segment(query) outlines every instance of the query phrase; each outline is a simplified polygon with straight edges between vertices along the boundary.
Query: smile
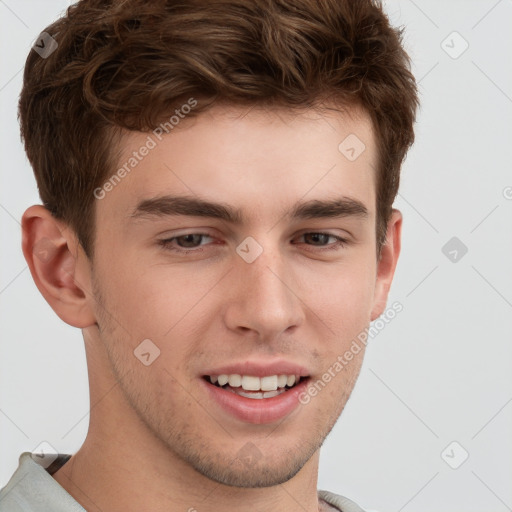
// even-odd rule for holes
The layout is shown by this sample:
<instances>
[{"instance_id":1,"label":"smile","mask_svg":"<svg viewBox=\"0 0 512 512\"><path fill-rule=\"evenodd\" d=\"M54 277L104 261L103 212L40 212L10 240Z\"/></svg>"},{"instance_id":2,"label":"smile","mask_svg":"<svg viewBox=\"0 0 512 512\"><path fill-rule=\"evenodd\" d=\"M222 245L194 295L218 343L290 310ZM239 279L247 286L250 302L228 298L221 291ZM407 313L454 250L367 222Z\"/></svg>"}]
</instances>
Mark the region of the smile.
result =
<instances>
[{"instance_id":1,"label":"smile","mask_svg":"<svg viewBox=\"0 0 512 512\"><path fill-rule=\"evenodd\" d=\"M299 375L274 375L262 377L234 374L229 375L223 374L218 376L212 375L206 377L212 384L225 390L250 399L261 399L272 398L284 393L300 382L301 378Z\"/></svg>"},{"instance_id":2,"label":"smile","mask_svg":"<svg viewBox=\"0 0 512 512\"><path fill-rule=\"evenodd\" d=\"M219 375L206 375L201 379L213 406L218 410L221 415L230 417L245 423L260 424L267 424L281 421L288 415L301 406L299 398L306 388L311 377L281 374L258 377L249 375L231 374L223 374Z\"/></svg>"}]
</instances>

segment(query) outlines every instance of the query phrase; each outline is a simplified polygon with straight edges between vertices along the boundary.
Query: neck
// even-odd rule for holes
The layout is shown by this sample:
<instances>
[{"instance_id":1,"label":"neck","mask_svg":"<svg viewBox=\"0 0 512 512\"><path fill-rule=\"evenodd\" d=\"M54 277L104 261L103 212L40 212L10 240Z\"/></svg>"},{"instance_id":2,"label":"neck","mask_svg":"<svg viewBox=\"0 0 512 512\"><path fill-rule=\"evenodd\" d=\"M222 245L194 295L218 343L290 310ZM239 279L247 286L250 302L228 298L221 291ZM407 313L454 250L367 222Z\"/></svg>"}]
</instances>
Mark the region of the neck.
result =
<instances>
[{"instance_id":1,"label":"neck","mask_svg":"<svg viewBox=\"0 0 512 512\"><path fill-rule=\"evenodd\" d=\"M211 512L222 510L226 512L261 511L278 510L282 512L300 511L316 512L320 509L317 493L318 450L291 479L281 484L269 487L247 488L229 486L212 480L197 471L153 434L128 403L120 386L105 368L99 368L100 360L94 360L88 352L91 405L90 422L87 438L80 449L53 477L69 494L89 512L133 512L141 510L151 510L155 512Z\"/></svg>"},{"instance_id":2,"label":"neck","mask_svg":"<svg viewBox=\"0 0 512 512\"><path fill-rule=\"evenodd\" d=\"M91 428L86 440L81 448L54 476L55 480L89 512L133 512L146 509L155 512L211 512L222 510L226 512L261 511L277 510L285 512L298 511L315 512L319 510L317 492L318 454L314 456L291 480L280 485L264 488L239 488L224 485L206 478L172 453L150 434L144 439L139 430L128 424L125 419L111 427L105 422L102 427ZM111 398L120 399L118 395L113 389Z\"/></svg>"}]
</instances>

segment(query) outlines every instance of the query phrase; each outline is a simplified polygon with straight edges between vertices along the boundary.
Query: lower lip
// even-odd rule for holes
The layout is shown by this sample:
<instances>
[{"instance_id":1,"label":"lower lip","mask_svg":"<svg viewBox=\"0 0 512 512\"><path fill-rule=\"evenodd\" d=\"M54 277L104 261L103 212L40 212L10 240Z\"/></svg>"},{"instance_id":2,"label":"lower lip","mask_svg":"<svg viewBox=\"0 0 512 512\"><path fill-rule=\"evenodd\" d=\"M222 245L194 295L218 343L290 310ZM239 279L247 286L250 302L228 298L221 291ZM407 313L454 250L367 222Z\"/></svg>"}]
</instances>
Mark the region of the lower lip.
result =
<instances>
[{"instance_id":1,"label":"lower lip","mask_svg":"<svg viewBox=\"0 0 512 512\"><path fill-rule=\"evenodd\" d=\"M201 379L211 398L225 411L229 414L242 421L255 424L266 424L278 421L292 412L300 404L299 399L299 395L305 391L309 378L303 380L297 385L281 394L272 398L254 399L243 397L207 382L205 379Z\"/></svg>"}]
</instances>

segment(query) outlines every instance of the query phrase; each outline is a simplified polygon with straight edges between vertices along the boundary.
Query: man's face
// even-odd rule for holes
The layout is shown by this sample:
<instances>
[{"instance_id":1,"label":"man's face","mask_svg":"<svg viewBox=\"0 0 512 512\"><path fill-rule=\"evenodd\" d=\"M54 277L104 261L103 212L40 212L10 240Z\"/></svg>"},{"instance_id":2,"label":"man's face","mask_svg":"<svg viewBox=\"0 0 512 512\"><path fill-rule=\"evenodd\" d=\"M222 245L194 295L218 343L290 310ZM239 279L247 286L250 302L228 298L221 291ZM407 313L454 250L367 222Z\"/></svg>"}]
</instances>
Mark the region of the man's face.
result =
<instances>
[{"instance_id":1,"label":"man's face","mask_svg":"<svg viewBox=\"0 0 512 512\"><path fill-rule=\"evenodd\" d=\"M297 390L318 381L378 314L377 269L375 232L376 198L375 187L376 147L369 117L362 114L290 114L285 111L228 109L218 106L194 119L185 119L179 127L161 139L150 133L155 145L103 199L97 201L95 252L92 272L95 300L90 301L99 325L98 338L107 349L111 366L130 407L124 416L137 415L171 452L208 478L230 485L248 487L275 485L291 479L316 452L342 412L360 370L364 349L305 405L297 401ZM299 385L267 399L243 397L210 382L221 374L229 374L235 388L238 375L268 377L264 382L273 388L274 375L303 375ZM182 202L178 213L167 195L227 205L241 218L218 218L211 210L208 217L187 210ZM148 134L132 133L126 138L119 168L148 141ZM345 203L349 206L335 211L310 208L308 214L293 216L294 207L316 201ZM352 133L365 144L365 150L354 160L352 151L340 151L338 145Z\"/></svg>"}]
</instances>

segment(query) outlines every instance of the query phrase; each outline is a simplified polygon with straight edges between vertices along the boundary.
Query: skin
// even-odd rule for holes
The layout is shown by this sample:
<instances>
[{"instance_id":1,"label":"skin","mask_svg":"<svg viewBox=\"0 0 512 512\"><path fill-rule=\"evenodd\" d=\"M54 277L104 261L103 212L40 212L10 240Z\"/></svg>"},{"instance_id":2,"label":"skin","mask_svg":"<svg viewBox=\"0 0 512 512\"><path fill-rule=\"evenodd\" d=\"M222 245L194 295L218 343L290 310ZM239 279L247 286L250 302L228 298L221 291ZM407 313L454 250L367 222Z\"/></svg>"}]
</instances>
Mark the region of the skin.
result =
<instances>
[{"instance_id":1,"label":"skin","mask_svg":"<svg viewBox=\"0 0 512 512\"><path fill-rule=\"evenodd\" d=\"M82 329L86 347L91 399L90 426L84 445L53 478L90 512L173 511L314 511L326 509L316 496L320 446L342 412L359 375L364 349L317 395L278 423L251 424L227 415L205 396L201 376L205 369L241 361L280 358L304 365L316 382L369 323L383 313L400 250L402 215L395 209L388 224L387 240L377 260L375 232L376 212L375 169L377 162L376 142L368 114L351 108L342 112L295 112L217 106L195 118L187 119L161 141L117 186L96 202L95 252L92 262L86 257L73 231L38 204L28 208L23 217L23 250L37 287L62 321ZM185 195L232 204L242 210L247 222L237 225L213 218L174 216L129 217L140 200L164 194ZM320 218L290 221L284 214L298 201L343 197L359 200L368 210L367 217ZM160 245L158 241L188 233L204 233L209 235L188 248L200 251L182 255ZM367 147L352 163L337 148L348 134L356 134ZM132 353L143 339L152 339L161 355L146 367ZM249 235L261 245L263 253L249 265L234 250ZM147 140L147 134L132 132L125 137L119 166ZM341 248L331 236L312 240L303 234L323 232L344 237L349 242ZM239 450L255 445L258 455L251 465L241 459ZM51 241L51 256L38 258L38 249L45 238ZM183 238L170 243L179 250Z\"/></svg>"}]
</instances>

